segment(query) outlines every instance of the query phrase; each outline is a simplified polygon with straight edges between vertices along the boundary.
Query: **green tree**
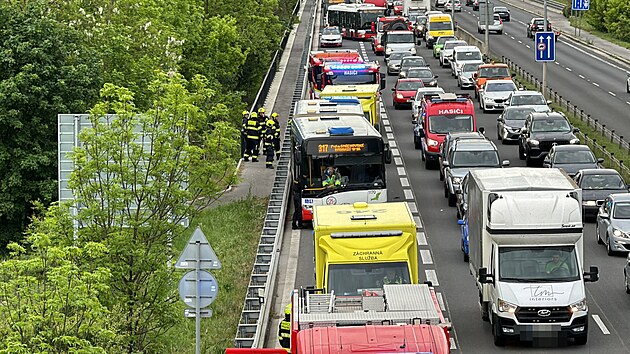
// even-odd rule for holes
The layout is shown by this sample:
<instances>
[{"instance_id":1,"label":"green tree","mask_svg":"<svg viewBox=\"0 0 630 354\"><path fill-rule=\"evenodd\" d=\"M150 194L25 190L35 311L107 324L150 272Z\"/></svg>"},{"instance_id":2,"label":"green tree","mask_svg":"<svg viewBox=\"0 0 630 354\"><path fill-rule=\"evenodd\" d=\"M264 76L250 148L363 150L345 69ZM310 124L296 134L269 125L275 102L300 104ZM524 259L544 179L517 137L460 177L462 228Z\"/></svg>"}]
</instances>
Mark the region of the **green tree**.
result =
<instances>
[{"instance_id":1,"label":"green tree","mask_svg":"<svg viewBox=\"0 0 630 354\"><path fill-rule=\"evenodd\" d=\"M149 87L152 106L145 114L137 111L131 90L106 84L101 92L102 101L91 110L92 128L82 130L80 138L82 145L72 156L76 167L69 184L82 207L79 216L84 226L78 232L79 241L103 243L110 251L101 263L110 267L112 272L111 294L106 303L111 312L110 317L116 326L118 350L126 353L147 352L159 353L161 349L160 336L180 320L182 313L175 313L173 303L177 301L172 268L167 267L170 251L167 244L171 236L181 232L180 222L185 218L190 218L218 197L226 184L234 179L235 163L238 153L238 131L225 122L218 122L208 125L207 113L197 106L211 100L213 92L204 77L196 77L189 83L180 75L159 73L156 80Z\"/></svg>"},{"instance_id":2,"label":"green tree","mask_svg":"<svg viewBox=\"0 0 630 354\"><path fill-rule=\"evenodd\" d=\"M24 245L13 243L8 246L11 251L10 259L0 263L0 316L4 319L0 323L0 353L106 353L114 336L113 332L108 329L108 310L98 299L109 290L110 273L108 268L96 266L94 261L102 258L108 252L101 243L74 244L72 234L72 222L67 209L52 205L41 218L36 218L30 227Z\"/></svg>"},{"instance_id":3,"label":"green tree","mask_svg":"<svg viewBox=\"0 0 630 354\"><path fill-rule=\"evenodd\" d=\"M83 112L94 103L101 83L97 60L90 49L83 45L82 35L77 31L56 21L48 16L48 11L42 2L28 2L22 3L0 2L0 131L2 138L0 145L0 222L3 226L0 231L0 247L4 247L8 242L18 239L26 226L34 200L40 200L46 203L56 200L57 188L56 180L57 172L57 114Z\"/></svg>"},{"instance_id":4,"label":"green tree","mask_svg":"<svg viewBox=\"0 0 630 354\"><path fill-rule=\"evenodd\" d=\"M589 24L594 28L599 31L603 32L607 32L606 21L605 22L606 13L608 6L609 0L591 0L590 2L589 11L585 11L584 17Z\"/></svg>"},{"instance_id":5,"label":"green tree","mask_svg":"<svg viewBox=\"0 0 630 354\"><path fill-rule=\"evenodd\" d=\"M608 7L605 11L605 24L608 31L617 38L623 41L630 42L630 3L625 0L609 0Z\"/></svg>"}]
</instances>

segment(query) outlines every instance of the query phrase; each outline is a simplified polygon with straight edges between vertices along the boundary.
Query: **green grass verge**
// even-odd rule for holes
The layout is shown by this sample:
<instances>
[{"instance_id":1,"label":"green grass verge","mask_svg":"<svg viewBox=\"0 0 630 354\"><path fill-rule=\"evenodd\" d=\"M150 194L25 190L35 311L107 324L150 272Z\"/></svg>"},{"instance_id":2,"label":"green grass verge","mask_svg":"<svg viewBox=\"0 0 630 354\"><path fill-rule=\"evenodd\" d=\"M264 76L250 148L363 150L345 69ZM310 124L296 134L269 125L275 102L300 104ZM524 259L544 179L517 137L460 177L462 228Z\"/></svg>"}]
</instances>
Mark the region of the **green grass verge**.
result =
<instances>
[{"instance_id":1,"label":"green grass verge","mask_svg":"<svg viewBox=\"0 0 630 354\"><path fill-rule=\"evenodd\" d=\"M189 231L174 241L175 254L179 255L197 225L199 224L222 264L222 270L212 271L219 284L219 292L216 300L210 307L213 311L213 318L201 319L201 353L224 353L226 347L232 347L238 324L248 283L254 260L268 202L266 198L250 198L203 211L201 215L192 222ZM167 353L178 354L195 352L195 319L183 319L184 305L180 300L182 323L169 331L166 335L170 346Z\"/></svg>"},{"instance_id":2,"label":"green grass verge","mask_svg":"<svg viewBox=\"0 0 630 354\"><path fill-rule=\"evenodd\" d=\"M579 18L575 16L571 16L568 18L571 25L582 30L586 31L595 36L615 44L630 50L630 43L619 39L611 34L606 32L602 32L597 30L590 25L583 17L580 23ZM580 30L578 29L576 35L580 33Z\"/></svg>"}]
</instances>

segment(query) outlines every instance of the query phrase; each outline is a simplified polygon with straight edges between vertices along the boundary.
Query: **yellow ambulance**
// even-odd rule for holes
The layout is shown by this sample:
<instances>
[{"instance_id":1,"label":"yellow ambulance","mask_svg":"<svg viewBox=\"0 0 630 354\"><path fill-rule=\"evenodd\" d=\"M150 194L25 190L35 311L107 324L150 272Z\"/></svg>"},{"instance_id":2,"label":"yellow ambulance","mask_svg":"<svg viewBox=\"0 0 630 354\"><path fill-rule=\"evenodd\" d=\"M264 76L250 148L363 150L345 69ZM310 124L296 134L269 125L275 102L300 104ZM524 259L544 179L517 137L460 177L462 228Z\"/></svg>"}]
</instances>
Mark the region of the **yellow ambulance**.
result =
<instances>
[{"instance_id":1,"label":"yellow ambulance","mask_svg":"<svg viewBox=\"0 0 630 354\"><path fill-rule=\"evenodd\" d=\"M380 119L381 119L379 103L380 97L380 84L360 84L356 85L326 85L320 94L320 98L341 97L351 96L354 97L358 97L361 102L366 119L368 119L377 130L380 130Z\"/></svg>"}]
</instances>

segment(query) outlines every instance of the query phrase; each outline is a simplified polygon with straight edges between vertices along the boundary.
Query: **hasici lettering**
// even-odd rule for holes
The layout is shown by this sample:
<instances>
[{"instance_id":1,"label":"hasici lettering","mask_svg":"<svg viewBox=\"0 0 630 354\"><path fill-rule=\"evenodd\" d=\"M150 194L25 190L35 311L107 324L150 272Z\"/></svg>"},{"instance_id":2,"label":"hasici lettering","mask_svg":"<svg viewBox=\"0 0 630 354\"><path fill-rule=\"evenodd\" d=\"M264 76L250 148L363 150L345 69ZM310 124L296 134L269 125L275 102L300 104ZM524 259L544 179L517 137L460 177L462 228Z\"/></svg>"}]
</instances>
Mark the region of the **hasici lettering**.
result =
<instances>
[{"instance_id":1,"label":"hasici lettering","mask_svg":"<svg viewBox=\"0 0 630 354\"><path fill-rule=\"evenodd\" d=\"M460 108L453 108L449 109L444 109L438 110L438 114L463 114L464 112L464 110Z\"/></svg>"}]
</instances>

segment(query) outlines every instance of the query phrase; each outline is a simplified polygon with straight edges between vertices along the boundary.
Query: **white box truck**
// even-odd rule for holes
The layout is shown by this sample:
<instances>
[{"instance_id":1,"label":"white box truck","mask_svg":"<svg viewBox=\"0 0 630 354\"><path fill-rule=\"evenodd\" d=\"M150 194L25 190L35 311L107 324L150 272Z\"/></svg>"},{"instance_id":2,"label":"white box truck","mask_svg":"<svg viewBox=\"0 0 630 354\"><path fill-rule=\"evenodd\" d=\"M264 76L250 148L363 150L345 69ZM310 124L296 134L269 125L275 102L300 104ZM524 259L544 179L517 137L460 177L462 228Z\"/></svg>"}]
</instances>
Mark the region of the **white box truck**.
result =
<instances>
[{"instance_id":1,"label":"white box truck","mask_svg":"<svg viewBox=\"0 0 630 354\"><path fill-rule=\"evenodd\" d=\"M430 4L430 0L403 0L403 15L405 16L409 16L410 10L413 11L418 11L425 12L430 10L431 9Z\"/></svg>"},{"instance_id":2,"label":"white box truck","mask_svg":"<svg viewBox=\"0 0 630 354\"><path fill-rule=\"evenodd\" d=\"M573 338L576 344L585 344L587 340L588 324L588 311L584 281L598 281L598 268L592 265L589 272L583 272L583 229L581 213L581 190L567 174L558 169L510 168L506 169L474 170L470 172L468 184L468 207L470 268L478 287L482 318L491 322L495 346L503 346L507 338L529 341L548 339Z\"/></svg>"}]
</instances>

